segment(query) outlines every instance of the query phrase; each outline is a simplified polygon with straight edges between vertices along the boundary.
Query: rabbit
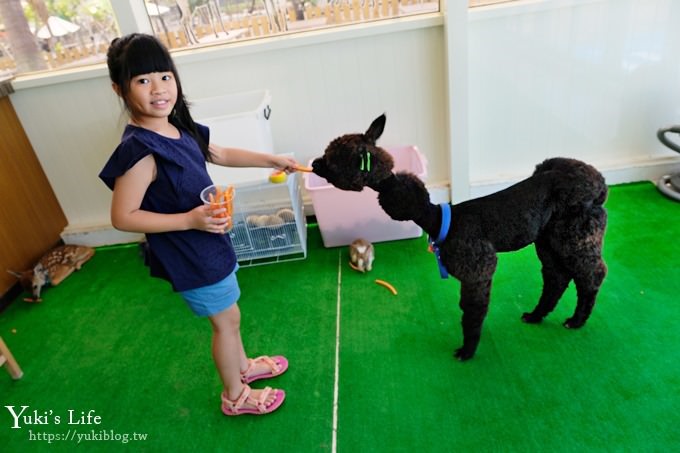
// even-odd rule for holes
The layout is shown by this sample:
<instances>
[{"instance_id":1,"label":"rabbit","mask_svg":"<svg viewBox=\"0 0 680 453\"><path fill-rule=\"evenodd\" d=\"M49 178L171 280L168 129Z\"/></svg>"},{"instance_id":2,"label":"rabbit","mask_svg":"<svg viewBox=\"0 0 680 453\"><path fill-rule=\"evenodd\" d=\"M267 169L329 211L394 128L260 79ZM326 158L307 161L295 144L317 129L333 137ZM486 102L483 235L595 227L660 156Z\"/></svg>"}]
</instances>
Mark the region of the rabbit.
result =
<instances>
[{"instance_id":1,"label":"rabbit","mask_svg":"<svg viewBox=\"0 0 680 453\"><path fill-rule=\"evenodd\" d=\"M361 272L366 272L371 271L374 258L374 247L369 241L360 238L353 241L349 246L350 263L352 267Z\"/></svg>"}]
</instances>

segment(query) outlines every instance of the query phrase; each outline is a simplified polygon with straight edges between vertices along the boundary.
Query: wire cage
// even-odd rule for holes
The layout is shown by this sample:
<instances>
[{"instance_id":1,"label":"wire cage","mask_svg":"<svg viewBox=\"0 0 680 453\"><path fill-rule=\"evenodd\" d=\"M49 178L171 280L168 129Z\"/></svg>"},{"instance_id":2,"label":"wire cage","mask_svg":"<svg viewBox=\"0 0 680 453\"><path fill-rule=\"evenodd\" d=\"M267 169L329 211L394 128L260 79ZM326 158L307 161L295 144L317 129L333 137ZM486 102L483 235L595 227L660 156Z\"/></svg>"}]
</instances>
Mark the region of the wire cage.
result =
<instances>
[{"instance_id":1,"label":"wire cage","mask_svg":"<svg viewBox=\"0 0 680 453\"><path fill-rule=\"evenodd\" d=\"M260 183L241 184L235 186L234 204L232 217L233 227L229 233L238 259L239 265L243 267L300 259L305 259L307 252L307 237L306 224L303 208L301 177L297 172L288 176L284 183L277 184L268 182Z\"/></svg>"}]
</instances>

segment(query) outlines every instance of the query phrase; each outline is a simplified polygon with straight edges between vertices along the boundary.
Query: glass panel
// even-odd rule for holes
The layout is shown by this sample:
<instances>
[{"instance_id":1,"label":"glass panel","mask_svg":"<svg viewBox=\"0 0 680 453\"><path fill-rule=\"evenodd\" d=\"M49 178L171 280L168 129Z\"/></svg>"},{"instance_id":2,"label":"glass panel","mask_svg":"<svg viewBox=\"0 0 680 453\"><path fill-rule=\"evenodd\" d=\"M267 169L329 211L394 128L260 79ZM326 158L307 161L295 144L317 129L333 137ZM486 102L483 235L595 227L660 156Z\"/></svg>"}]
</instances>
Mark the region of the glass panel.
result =
<instances>
[{"instance_id":1,"label":"glass panel","mask_svg":"<svg viewBox=\"0 0 680 453\"><path fill-rule=\"evenodd\" d=\"M155 35L170 48L178 48L256 38L357 23L408 16L439 11L439 1L423 0L242 0L146 0L145 5Z\"/></svg>"},{"instance_id":2,"label":"glass panel","mask_svg":"<svg viewBox=\"0 0 680 453\"><path fill-rule=\"evenodd\" d=\"M104 61L107 48L111 40L120 34L109 0L0 0L0 78L7 75L67 68Z\"/></svg>"},{"instance_id":3,"label":"glass panel","mask_svg":"<svg viewBox=\"0 0 680 453\"><path fill-rule=\"evenodd\" d=\"M153 31L170 49L219 43L326 28L335 26L389 19L440 11L439 0L114 0L139 5L144 4ZM109 0L0 0L0 78L11 75L68 68L105 61L105 54L111 40L121 33ZM516 0L469 0L469 6L480 6Z\"/></svg>"}]
</instances>

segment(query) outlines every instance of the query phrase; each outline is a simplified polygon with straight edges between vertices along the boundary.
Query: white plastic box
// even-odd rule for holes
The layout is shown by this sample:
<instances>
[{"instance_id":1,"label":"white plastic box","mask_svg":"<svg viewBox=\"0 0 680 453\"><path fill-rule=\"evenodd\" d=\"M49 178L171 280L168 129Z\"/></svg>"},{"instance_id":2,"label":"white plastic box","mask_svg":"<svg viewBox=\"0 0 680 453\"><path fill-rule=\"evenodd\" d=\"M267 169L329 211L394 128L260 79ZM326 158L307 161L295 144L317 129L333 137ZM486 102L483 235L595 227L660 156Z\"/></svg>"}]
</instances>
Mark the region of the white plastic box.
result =
<instances>
[{"instance_id":1,"label":"white plastic box","mask_svg":"<svg viewBox=\"0 0 680 453\"><path fill-rule=\"evenodd\" d=\"M210 127L210 141L221 146L247 149L253 151L267 153L273 153L273 143L270 123L271 107L271 93L267 90L258 90L189 101L190 110L194 121ZM245 182L265 181L270 173L270 169L254 168L242 168L234 169L208 164L208 171L215 184L233 185Z\"/></svg>"},{"instance_id":2,"label":"white plastic box","mask_svg":"<svg viewBox=\"0 0 680 453\"><path fill-rule=\"evenodd\" d=\"M331 247L347 245L358 238L363 238L371 242L378 242L419 237L423 230L412 221L396 221L391 219L380 206L377 199L378 193L367 187L360 192L344 191L336 188L318 175L311 173L305 175L305 187L311 197L314 211L325 247ZM415 146L404 146L387 149L394 159L394 171L407 171L413 173L423 180L426 175L427 160Z\"/></svg>"}]
</instances>

